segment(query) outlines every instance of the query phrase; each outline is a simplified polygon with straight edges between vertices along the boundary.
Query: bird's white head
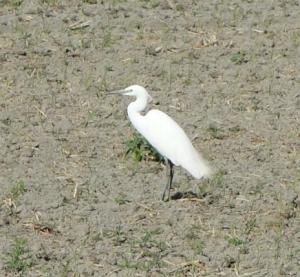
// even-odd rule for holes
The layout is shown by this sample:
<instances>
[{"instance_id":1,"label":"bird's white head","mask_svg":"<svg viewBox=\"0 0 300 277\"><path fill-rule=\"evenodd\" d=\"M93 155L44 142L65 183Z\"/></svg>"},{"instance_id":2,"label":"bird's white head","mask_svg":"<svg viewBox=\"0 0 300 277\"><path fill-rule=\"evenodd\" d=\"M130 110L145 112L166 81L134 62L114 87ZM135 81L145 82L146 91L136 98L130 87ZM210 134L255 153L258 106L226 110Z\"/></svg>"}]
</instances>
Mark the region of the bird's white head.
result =
<instances>
[{"instance_id":1,"label":"bird's white head","mask_svg":"<svg viewBox=\"0 0 300 277\"><path fill-rule=\"evenodd\" d=\"M111 94L119 94L129 96L133 96L139 99L146 99L148 103L149 102L153 99L152 98L148 93L147 91L144 87L137 85L132 85L124 89L116 91L111 92Z\"/></svg>"}]
</instances>

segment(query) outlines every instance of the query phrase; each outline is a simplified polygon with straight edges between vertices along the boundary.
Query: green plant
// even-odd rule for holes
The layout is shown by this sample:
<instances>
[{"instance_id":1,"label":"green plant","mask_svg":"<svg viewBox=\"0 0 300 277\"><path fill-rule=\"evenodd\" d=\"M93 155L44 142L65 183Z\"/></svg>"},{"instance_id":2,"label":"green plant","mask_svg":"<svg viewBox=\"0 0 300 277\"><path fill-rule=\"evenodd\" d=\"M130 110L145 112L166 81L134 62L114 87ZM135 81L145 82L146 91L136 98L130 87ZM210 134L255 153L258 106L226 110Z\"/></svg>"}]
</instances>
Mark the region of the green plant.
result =
<instances>
[{"instance_id":1,"label":"green plant","mask_svg":"<svg viewBox=\"0 0 300 277\"><path fill-rule=\"evenodd\" d=\"M13 244L12 247L12 248L8 253L7 264L7 268L11 271L18 272L23 271L30 265L23 257L26 252L27 241L24 239L16 239Z\"/></svg>"},{"instance_id":2,"label":"green plant","mask_svg":"<svg viewBox=\"0 0 300 277\"><path fill-rule=\"evenodd\" d=\"M126 154L124 155L128 156L130 154L133 159L138 162L142 160L149 160L159 162L163 162L164 158L146 141L143 137L136 133L135 133L132 138L125 142L126 146Z\"/></svg>"},{"instance_id":3,"label":"green plant","mask_svg":"<svg viewBox=\"0 0 300 277\"><path fill-rule=\"evenodd\" d=\"M114 201L119 205L123 205L130 202L127 198L126 200L126 195L124 193L120 193L119 195L118 193L118 196L114 198Z\"/></svg>"},{"instance_id":4,"label":"green plant","mask_svg":"<svg viewBox=\"0 0 300 277\"><path fill-rule=\"evenodd\" d=\"M26 191L25 185L23 181L19 181L11 188L11 192L10 190L13 199L16 199Z\"/></svg>"},{"instance_id":5,"label":"green plant","mask_svg":"<svg viewBox=\"0 0 300 277\"><path fill-rule=\"evenodd\" d=\"M122 3L126 3L128 1L126 0L108 0L110 1L106 1L112 4L114 6L115 6Z\"/></svg>"},{"instance_id":6,"label":"green plant","mask_svg":"<svg viewBox=\"0 0 300 277\"><path fill-rule=\"evenodd\" d=\"M84 0L85 3L92 4L97 4L97 0Z\"/></svg>"},{"instance_id":7,"label":"green plant","mask_svg":"<svg viewBox=\"0 0 300 277\"><path fill-rule=\"evenodd\" d=\"M190 78L186 78L185 80L184 78L183 84L186 86L188 86L192 84L192 79Z\"/></svg>"},{"instance_id":8,"label":"green plant","mask_svg":"<svg viewBox=\"0 0 300 277\"><path fill-rule=\"evenodd\" d=\"M134 269L138 269L140 267L138 262L133 260L133 258L129 257L124 257L122 261L121 261L119 265L121 268Z\"/></svg>"},{"instance_id":9,"label":"green plant","mask_svg":"<svg viewBox=\"0 0 300 277\"><path fill-rule=\"evenodd\" d=\"M204 242L202 240L198 239L196 239L196 241L195 239L191 245L193 250L194 250L195 254L200 255L204 254L203 253L204 247Z\"/></svg>"},{"instance_id":10,"label":"green plant","mask_svg":"<svg viewBox=\"0 0 300 277\"><path fill-rule=\"evenodd\" d=\"M155 8L159 6L160 5L160 1L156 0L151 0L153 1L150 1L151 8Z\"/></svg>"},{"instance_id":11,"label":"green plant","mask_svg":"<svg viewBox=\"0 0 300 277\"><path fill-rule=\"evenodd\" d=\"M120 245L126 241L127 239L127 237L126 237L124 232L122 226L118 225L112 232L111 236L113 237L113 241L114 245Z\"/></svg>"},{"instance_id":12,"label":"green plant","mask_svg":"<svg viewBox=\"0 0 300 277\"><path fill-rule=\"evenodd\" d=\"M140 243L139 243L141 247L157 246L157 242L154 240L153 236L160 234L162 232L161 229L157 228L153 230L146 230L144 236L141 238Z\"/></svg>"},{"instance_id":13,"label":"green plant","mask_svg":"<svg viewBox=\"0 0 300 277\"><path fill-rule=\"evenodd\" d=\"M237 125L233 127L228 128L230 129L228 130L232 133L237 133L241 131L241 127L238 125Z\"/></svg>"},{"instance_id":14,"label":"green plant","mask_svg":"<svg viewBox=\"0 0 300 277\"><path fill-rule=\"evenodd\" d=\"M212 138L217 139L221 139L225 138L225 136L222 130L214 125L212 124L210 124L208 128L209 129L207 129L210 134Z\"/></svg>"},{"instance_id":15,"label":"green plant","mask_svg":"<svg viewBox=\"0 0 300 277\"><path fill-rule=\"evenodd\" d=\"M197 256L203 254L203 251L205 246L204 242L200 239L199 234L199 232L200 226L196 225L192 225L189 229L186 235L186 237L191 248Z\"/></svg>"},{"instance_id":16,"label":"green plant","mask_svg":"<svg viewBox=\"0 0 300 277\"><path fill-rule=\"evenodd\" d=\"M40 3L46 5L50 6L54 6L58 4L58 0L40 0Z\"/></svg>"},{"instance_id":17,"label":"green plant","mask_svg":"<svg viewBox=\"0 0 300 277\"><path fill-rule=\"evenodd\" d=\"M245 242L242 240L236 237L232 237L234 238L228 238L228 243L234 246L239 246L244 244Z\"/></svg>"},{"instance_id":18,"label":"green plant","mask_svg":"<svg viewBox=\"0 0 300 277\"><path fill-rule=\"evenodd\" d=\"M113 42L111 31L107 30L106 30L104 34L102 44L103 48L108 48L112 46Z\"/></svg>"},{"instance_id":19,"label":"green plant","mask_svg":"<svg viewBox=\"0 0 300 277\"><path fill-rule=\"evenodd\" d=\"M224 170L219 170L214 176L211 181L214 186L221 186L224 180L224 175L226 175L226 171Z\"/></svg>"},{"instance_id":20,"label":"green plant","mask_svg":"<svg viewBox=\"0 0 300 277\"><path fill-rule=\"evenodd\" d=\"M247 55L246 51L240 50L242 51L239 51L231 56L231 61L236 64L240 64L247 63L249 60L247 56Z\"/></svg>"},{"instance_id":21,"label":"green plant","mask_svg":"<svg viewBox=\"0 0 300 277\"><path fill-rule=\"evenodd\" d=\"M185 10L184 6L181 4L177 4L176 6L176 10L179 12L184 12Z\"/></svg>"},{"instance_id":22,"label":"green plant","mask_svg":"<svg viewBox=\"0 0 300 277\"><path fill-rule=\"evenodd\" d=\"M0 1L0 7L4 6L5 5L9 5L13 8L15 9L19 7L22 4L23 0L3 0L5 1Z\"/></svg>"},{"instance_id":23,"label":"green plant","mask_svg":"<svg viewBox=\"0 0 300 277\"><path fill-rule=\"evenodd\" d=\"M199 189L201 193L205 193L205 192L210 190L213 188L218 187L222 187L224 180L224 175L225 175L228 173L224 170L220 170L216 172L212 175L212 178L208 179L204 179L199 188Z\"/></svg>"},{"instance_id":24,"label":"green plant","mask_svg":"<svg viewBox=\"0 0 300 277\"><path fill-rule=\"evenodd\" d=\"M145 230L145 231L142 237L136 240L132 241L131 245L131 251L125 256L123 258L119 265L119 266L130 269L135 269L147 272L151 271L154 269L163 267L165 263L163 262L162 258L164 255L167 246L165 242L156 239L155 236L161 234L162 232L161 228L157 228L152 230ZM134 253L138 253L139 258L138 259L134 257Z\"/></svg>"},{"instance_id":25,"label":"green plant","mask_svg":"<svg viewBox=\"0 0 300 277\"><path fill-rule=\"evenodd\" d=\"M253 217L251 218L246 221L245 228L245 234L249 235L254 229L257 225L256 219L257 218Z\"/></svg>"}]
</instances>

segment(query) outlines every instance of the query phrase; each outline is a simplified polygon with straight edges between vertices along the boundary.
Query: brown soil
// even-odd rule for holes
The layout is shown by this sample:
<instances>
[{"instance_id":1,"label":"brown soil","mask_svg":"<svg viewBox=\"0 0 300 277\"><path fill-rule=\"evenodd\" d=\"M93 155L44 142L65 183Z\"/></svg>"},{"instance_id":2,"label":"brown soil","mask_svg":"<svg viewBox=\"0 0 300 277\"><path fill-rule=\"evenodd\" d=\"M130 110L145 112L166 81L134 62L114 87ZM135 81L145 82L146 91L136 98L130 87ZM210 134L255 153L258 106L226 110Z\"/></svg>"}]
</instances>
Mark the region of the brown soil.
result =
<instances>
[{"instance_id":1,"label":"brown soil","mask_svg":"<svg viewBox=\"0 0 300 277\"><path fill-rule=\"evenodd\" d=\"M298 276L300 267L300 211L300 73L300 7L298 1L209 1L193 1L73 0L5 0L0 2L0 276L284 276ZM160 199L165 180L163 165L149 161L136 162L125 156L125 142L135 133L126 116L126 107L131 99L106 96L107 91L132 85L139 84L146 87L154 99L155 107L169 114L184 128L196 147L214 166L216 173L211 181L192 180L183 169L176 168L173 193L192 191L198 195L162 203Z\"/></svg>"}]
</instances>

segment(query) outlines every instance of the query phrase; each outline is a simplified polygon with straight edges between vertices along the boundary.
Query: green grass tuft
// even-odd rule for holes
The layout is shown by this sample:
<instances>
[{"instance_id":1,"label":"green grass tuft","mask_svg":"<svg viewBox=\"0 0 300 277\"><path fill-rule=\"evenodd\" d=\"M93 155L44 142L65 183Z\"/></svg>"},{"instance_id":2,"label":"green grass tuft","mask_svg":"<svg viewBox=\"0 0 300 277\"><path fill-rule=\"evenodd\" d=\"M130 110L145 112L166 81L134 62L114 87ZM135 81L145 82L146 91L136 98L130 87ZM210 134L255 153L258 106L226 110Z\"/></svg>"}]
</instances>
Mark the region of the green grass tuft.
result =
<instances>
[{"instance_id":1,"label":"green grass tuft","mask_svg":"<svg viewBox=\"0 0 300 277\"><path fill-rule=\"evenodd\" d=\"M123 193L119 193L121 194L117 194L119 195L115 197L114 200L118 205L123 205L130 202L131 201L127 199L125 194Z\"/></svg>"},{"instance_id":2,"label":"green grass tuft","mask_svg":"<svg viewBox=\"0 0 300 277\"><path fill-rule=\"evenodd\" d=\"M242 240L238 238L234 237L235 238L230 238L228 239L228 243L234 246L239 246L244 244L245 242Z\"/></svg>"},{"instance_id":3,"label":"green grass tuft","mask_svg":"<svg viewBox=\"0 0 300 277\"><path fill-rule=\"evenodd\" d=\"M240 64L247 63L249 60L247 56L247 55L246 51L240 50L242 51L239 51L231 56L231 61L235 64Z\"/></svg>"},{"instance_id":4,"label":"green grass tuft","mask_svg":"<svg viewBox=\"0 0 300 277\"><path fill-rule=\"evenodd\" d=\"M163 156L160 155L143 137L136 133L133 137L127 141L126 142L126 156L131 155L132 158L137 162L139 162L143 160L150 161L163 162L164 160Z\"/></svg>"},{"instance_id":5,"label":"green grass tuft","mask_svg":"<svg viewBox=\"0 0 300 277\"><path fill-rule=\"evenodd\" d=\"M8 270L15 272L23 272L30 265L23 257L26 252L27 241L24 239L16 239L13 244L11 249L8 253L7 262L7 266Z\"/></svg>"},{"instance_id":6,"label":"green grass tuft","mask_svg":"<svg viewBox=\"0 0 300 277\"><path fill-rule=\"evenodd\" d=\"M219 139L220 140L225 138L224 132L219 128L212 124L210 124L207 130L210 134L211 137L215 139Z\"/></svg>"},{"instance_id":7,"label":"green grass tuft","mask_svg":"<svg viewBox=\"0 0 300 277\"><path fill-rule=\"evenodd\" d=\"M25 183L22 181L18 181L11 189L10 193L11 193L13 199L17 199L18 197L26 192Z\"/></svg>"}]
</instances>

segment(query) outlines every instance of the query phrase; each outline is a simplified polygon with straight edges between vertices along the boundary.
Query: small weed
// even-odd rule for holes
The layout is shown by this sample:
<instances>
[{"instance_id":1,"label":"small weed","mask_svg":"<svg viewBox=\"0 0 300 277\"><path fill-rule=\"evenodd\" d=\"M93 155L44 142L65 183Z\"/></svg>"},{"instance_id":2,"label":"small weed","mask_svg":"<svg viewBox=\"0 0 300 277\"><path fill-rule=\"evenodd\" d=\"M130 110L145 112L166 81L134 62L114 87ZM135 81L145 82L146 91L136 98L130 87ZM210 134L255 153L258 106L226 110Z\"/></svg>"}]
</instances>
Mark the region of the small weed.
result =
<instances>
[{"instance_id":1,"label":"small weed","mask_svg":"<svg viewBox=\"0 0 300 277\"><path fill-rule=\"evenodd\" d=\"M104 34L103 38L102 43L103 48L108 48L112 46L113 42L111 31L106 31Z\"/></svg>"},{"instance_id":2,"label":"small weed","mask_svg":"<svg viewBox=\"0 0 300 277\"><path fill-rule=\"evenodd\" d=\"M192 83L192 79L190 78L186 78L183 82L184 85L187 86L191 85Z\"/></svg>"},{"instance_id":3,"label":"small weed","mask_svg":"<svg viewBox=\"0 0 300 277\"><path fill-rule=\"evenodd\" d=\"M10 190L13 199L16 199L26 191L25 185L23 181L19 181L11 188L11 192Z\"/></svg>"},{"instance_id":4,"label":"small weed","mask_svg":"<svg viewBox=\"0 0 300 277\"><path fill-rule=\"evenodd\" d=\"M120 193L117 197L114 198L114 201L119 205L123 205L130 202L127 198L126 200L126 195L124 193Z\"/></svg>"},{"instance_id":5,"label":"small weed","mask_svg":"<svg viewBox=\"0 0 300 277\"><path fill-rule=\"evenodd\" d=\"M90 89L93 85L93 78L89 75L85 75L87 76L83 76L81 81L84 86L86 91L89 91Z\"/></svg>"},{"instance_id":6,"label":"small weed","mask_svg":"<svg viewBox=\"0 0 300 277\"><path fill-rule=\"evenodd\" d=\"M246 51L240 50L242 51L239 51L231 56L231 61L236 64L240 64L247 63L249 60L247 56L247 55Z\"/></svg>"},{"instance_id":7,"label":"small weed","mask_svg":"<svg viewBox=\"0 0 300 277\"><path fill-rule=\"evenodd\" d=\"M245 228L245 233L248 235L253 231L256 226L256 218L254 217L246 221Z\"/></svg>"},{"instance_id":8,"label":"small weed","mask_svg":"<svg viewBox=\"0 0 300 277\"><path fill-rule=\"evenodd\" d=\"M137 64L139 63L139 58L138 57L134 57L132 60L132 63Z\"/></svg>"},{"instance_id":9,"label":"small weed","mask_svg":"<svg viewBox=\"0 0 300 277\"><path fill-rule=\"evenodd\" d=\"M4 2L0 1L0 7L5 6L3 5L8 5L14 9L18 8L21 4L22 4L23 0L6 0L2 1Z\"/></svg>"},{"instance_id":10,"label":"small weed","mask_svg":"<svg viewBox=\"0 0 300 277\"><path fill-rule=\"evenodd\" d=\"M214 174L211 179L204 179L200 188L200 192L204 193L207 188L217 187L221 187L224 181L224 175L225 175L228 173L224 170L220 170L215 173Z\"/></svg>"},{"instance_id":11,"label":"small weed","mask_svg":"<svg viewBox=\"0 0 300 277\"><path fill-rule=\"evenodd\" d=\"M279 233L275 236L274 241L275 246L274 257L277 259L281 258L280 257L282 238L282 234L280 233Z\"/></svg>"},{"instance_id":12,"label":"small weed","mask_svg":"<svg viewBox=\"0 0 300 277\"><path fill-rule=\"evenodd\" d=\"M166 264L162 261L162 257L165 255L165 251L167 248L167 244L163 241L157 239L156 236L162 233L162 230L159 228L149 230L145 230L143 235L139 238L130 242L131 250L124 256L122 260L118 265L123 268L134 269L146 272L152 271L162 267Z\"/></svg>"},{"instance_id":13,"label":"small weed","mask_svg":"<svg viewBox=\"0 0 300 277\"><path fill-rule=\"evenodd\" d=\"M110 65L106 65L105 67L105 71L110 72L114 71L112 66Z\"/></svg>"},{"instance_id":14,"label":"small weed","mask_svg":"<svg viewBox=\"0 0 300 277\"><path fill-rule=\"evenodd\" d=\"M127 2L127 0L110 0L106 2L110 2L113 6L115 6L119 4Z\"/></svg>"},{"instance_id":15,"label":"small weed","mask_svg":"<svg viewBox=\"0 0 300 277\"><path fill-rule=\"evenodd\" d=\"M210 124L208 128L209 129L207 129L210 134L212 138L217 139L221 139L225 138L225 136L222 130L214 125L212 124Z\"/></svg>"},{"instance_id":16,"label":"small weed","mask_svg":"<svg viewBox=\"0 0 300 277\"><path fill-rule=\"evenodd\" d=\"M201 255L203 254L204 246L204 242L202 240L198 239L194 240L192 244L192 248L194 251L196 255Z\"/></svg>"},{"instance_id":17,"label":"small weed","mask_svg":"<svg viewBox=\"0 0 300 277\"><path fill-rule=\"evenodd\" d=\"M253 103L252 107L252 110L256 111L262 109L260 104L261 100L254 96L252 98L251 96L251 100L250 98L252 105Z\"/></svg>"},{"instance_id":18,"label":"small weed","mask_svg":"<svg viewBox=\"0 0 300 277\"><path fill-rule=\"evenodd\" d=\"M228 243L234 246L239 246L244 244L245 242L242 240L236 237L232 238L228 238Z\"/></svg>"},{"instance_id":19,"label":"small weed","mask_svg":"<svg viewBox=\"0 0 300 277\"><path fill-rule=\"evenodd\" d=\"M157 244L155 240L154 241L153 236L157 235L161 233L161 229L157 228L153 230L146 230L144 235L139 243L141 247L157 246Z\"/></svg>"},{"instance_id":20,"label":"small weed","mask_svg":"<svg viewBox=\"0 0 300 277\"><path fill-rule=\"evenodd\" d=\"M247 109L244 103L241 102L240 101L234 109L240 112L245 112Z\"/></svg>"},{"instance_id":21,"label":"small weed","mask_svg":"<svg viewBox=\"0 0 300 277\"><path fill-rule=\"evenodd\" d=\"M156 0L152 0L150 4L151 6L151 8L155 8L159 6L160 5L160 1Z\"/></svg>"},{"instance_id":22,"label":"small weed","mask_svg":"<svg viewBox=\"0 0 300 277\"><path fill-rule=\"evenodd\" d=\"M106 77L106 70L103 76L103 77L100 82L99 89L102 93L103 90L103 92L107 92L108 90L108 83Z\"/></svg>"},{"instance_id":23,"label":"small weed","mask_svg":"<svg viewBox=\"0 0 300 277\"><path fill-rule=\"evenodd\" d=\"M190 240L193 240L198 238L198 231L199 227L200 226L196 225L193 224L189 229L187 235L186 233L186 238Z\"/></svg>"},{"instance_id":24,"label":"small weed","mask_svg":"<svg viewBox=\"0 0 300 277\"><path fill-rule=\"evenodd\" d=\"M164 263L162 260L162 258L160 252L154 251L156 252L150 252L149 250L148 255L148 260L147 260L142 263L142 269L147 272L149 272L153 269L155 268L159 268L163 267Z\"/></svg>"},{"instance_id":25,"label":"small weed","mask_svg":"<svg viewBox=\"0 0 300 277\"><path fill-rule=\"evenodd\" d=\"M224 176L226 173L226 171L224 170L219 170L214 176L212 180L211 181L212 184L216 186L221 186L224 180Z\"/></svg>"},{"instance_id":26,"label":"small weed","mask_svg":"<svg viewBox=\"0 0 300 277\"><path fill-rule=\"evenodd\" d=\"M232 133L237 133L241 131L241 127L237 125L236 126L229 128L229 131Z\"/></svg>"},{"instance_id":27,"label":"small weed","mask_svg":"<svg viewBox=\"0 0 300 277\"><path fill-rule=\"evenodd\" d=\"M133 259L126 257L124 257L122 261L119 265L120 267L130 269L137 269L141 266L139 266L139 262L133 260Z\"/></svg>"},{"instance_id":28,"label":"small weed","mask_svg":"<svg viewBox=\"0 0 300 277\"><path fill-rule=\"evenodd\" d=\"M97 4L98 0L84 0L83 2L90 4Z\"/></svg>"},{"instance_id":29,"label":"small weed","mask_svg":"<svg viewBox=\"0 0 300 277\"><path fill-rule=\"evenodd\" d=\"M56 6L58 4L58 0L40 0L40 3L43 4L50 6Z\"/></svg>"},{"instance_id":30,"label":"small weed","mask_svg":"<svg viewBox=\"0 0 300 277\"><path fill-rule=\"evenodd\" d=\"M111 236L113 237L113 241L114 245L120 245L126 241L127 239L127 237L126 237L124 232L122 226L118 225L115 229L114 231L113 229Z\"/></svg>"},{"instance_id":31,"label":"small weed","mask_svg":"<svg viewBox=\"0 0 300 277\"><path fill-rule=\"evenodd\" d=\"M97 115L95 111L88 111L87 117L83 124L85 128L90 124L95 122L96 117Z\"/></svg>"},{"instance_id":32,"label":"small weed","mask_svg":"<svg viewBox=\"0 0 300 277\"><path fill-rule=\"evenodd\" d=\"M186 235L186 239L187 237L190 246L196 255L202 255L205 246L204 242L200 239L199 234L199 228L201 228L197 225L192 225L189 229L187 234Z\"/></svg>"},{"instance_id":33,"label":"small weed","mask_svg":"<svg viewBox=\"0 0 300 277\"><path fill-rule=\"evenodd\" d=\"M12 247L12 248L8 253L7 264L7 268L11 271L17 272L24 271L29 265L30 267L30 263L26 262L26 260L22 257L26 252L27 241L24 239L16 239L13 244Z\"/></svg>"},{"instance_id":34,"label":"small weed","mask_svg":"<svg viewBox=\"0 0 300 277\"><path fill-rule=\"evenodd\" d=\"M143 251L141 258L144 258L141 260L137 260L133 257L124 257L119 266L123 268L134 269L141 270L146 272L150 272L151 270L156 269L163 267L165 263L162 260L162 255L160 251L155 251L145 250L147 251Z\"/></svg>"},{"instance_id":35,"label":"small weed","mask_svg":"<svg viewBox=\"0 0 300 277\"><path fill-rule=\"evenodd\" d=\"M176 10L179 12L184 12L185 10L184 6L181 4L177 4L176 6Z\"/></svg>"},{"instance_id":36,"label":"small weed","mask_svg":"<svg viewBox=\"0 0 300 277\"><path fill-rule=\"evenodd\" d=\"M126 146L126 156L130 154L135 161L139 162L143 160L149 160L159 162L163 162L164 158L148 143L145 139L138 134L134 134L133 138L125 142Z\"/></svg>"}]
</instances>

